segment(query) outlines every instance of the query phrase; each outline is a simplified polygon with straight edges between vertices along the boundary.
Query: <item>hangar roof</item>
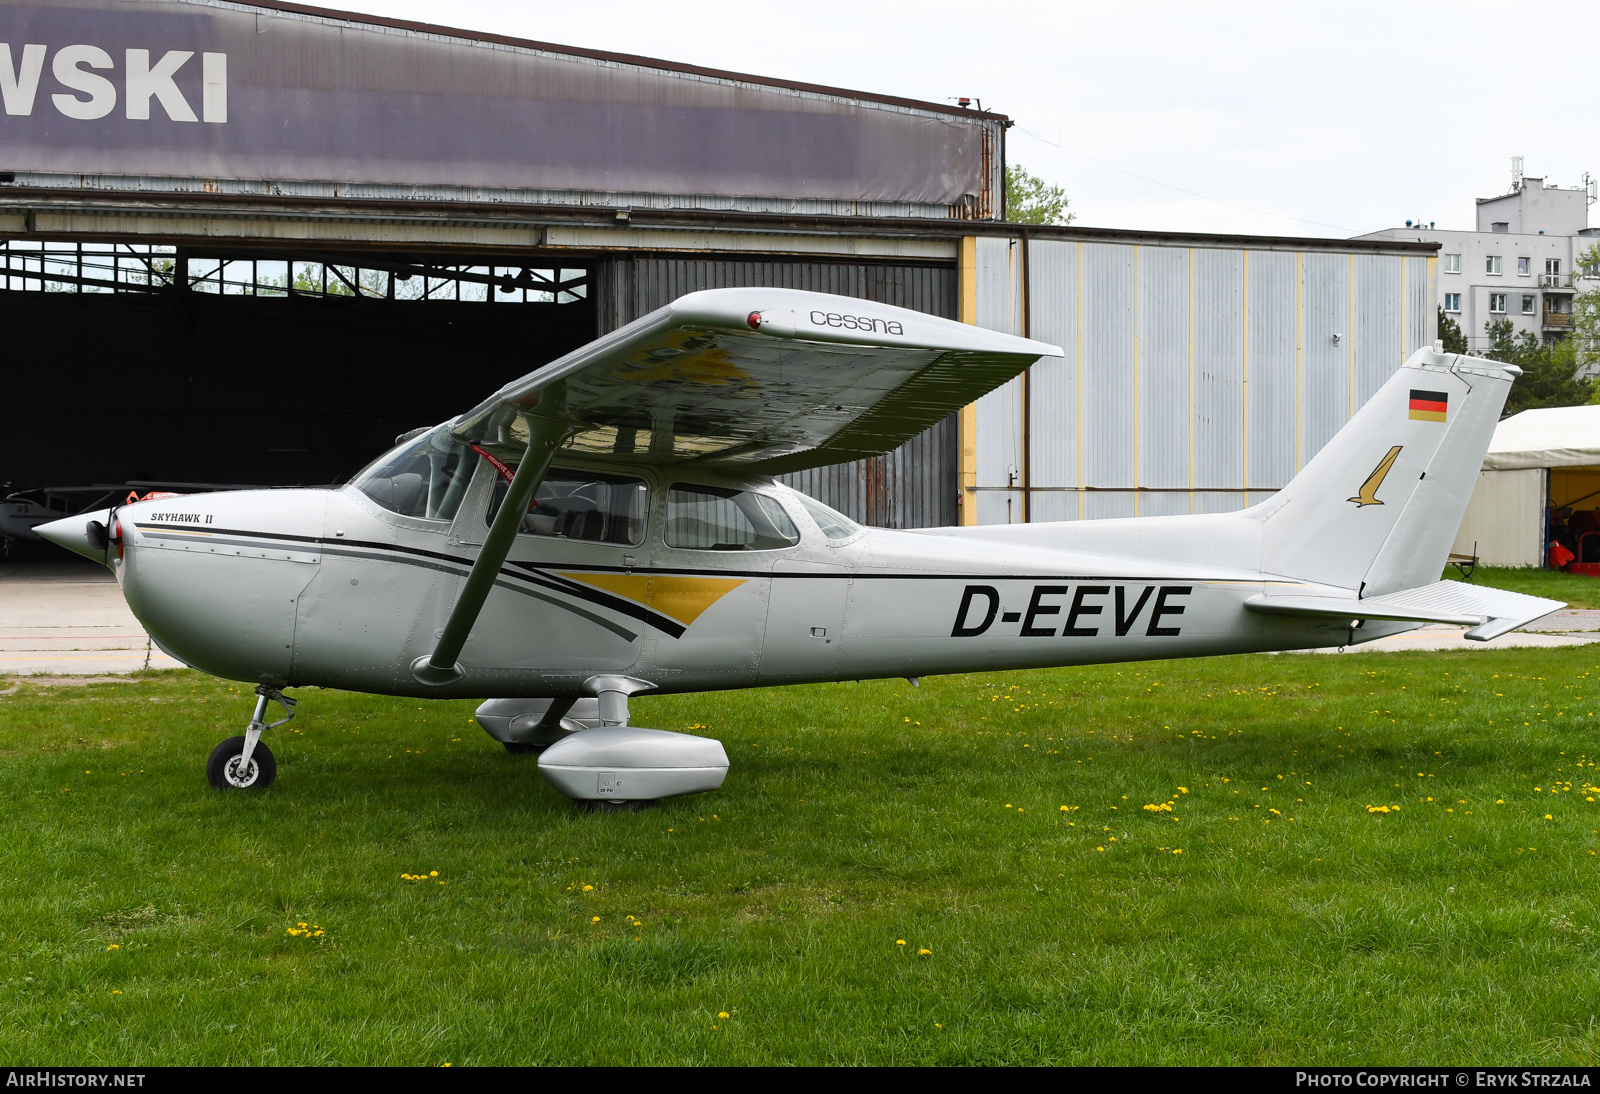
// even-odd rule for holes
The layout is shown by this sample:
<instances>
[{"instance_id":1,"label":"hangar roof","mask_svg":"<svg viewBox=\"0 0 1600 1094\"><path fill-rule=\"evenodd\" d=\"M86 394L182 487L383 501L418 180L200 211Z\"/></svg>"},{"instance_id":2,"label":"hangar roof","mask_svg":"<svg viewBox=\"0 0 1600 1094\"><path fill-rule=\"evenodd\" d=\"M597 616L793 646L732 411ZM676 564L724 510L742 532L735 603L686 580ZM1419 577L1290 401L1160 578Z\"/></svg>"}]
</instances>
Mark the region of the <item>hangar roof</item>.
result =
<instances>
[{"instance_id":1,"label":"hangar roof","mask_svg":"<svg viewBox=\"0 0 1600 1094\"><path fill-rule=\"evenodd\" d=\"M0 161L24 185L164 192L209 192L404 201L507 201L521 204L981 219L999 213L1005 117L961 108L284 3L217 0L25 0L0 6L0 40L16 80L7 84Z\"/></svg>"}]
</instances>

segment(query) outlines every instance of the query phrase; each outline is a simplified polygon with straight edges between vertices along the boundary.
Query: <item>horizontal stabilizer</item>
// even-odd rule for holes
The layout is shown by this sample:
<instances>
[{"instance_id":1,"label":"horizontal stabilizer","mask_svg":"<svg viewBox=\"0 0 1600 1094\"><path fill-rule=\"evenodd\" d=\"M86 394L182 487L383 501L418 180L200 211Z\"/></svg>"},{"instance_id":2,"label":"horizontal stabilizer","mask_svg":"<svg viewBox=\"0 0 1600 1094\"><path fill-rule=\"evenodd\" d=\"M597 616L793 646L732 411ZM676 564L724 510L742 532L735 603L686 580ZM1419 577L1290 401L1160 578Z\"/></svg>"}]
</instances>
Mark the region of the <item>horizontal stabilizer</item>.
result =
<instances>
[{"instance_id":1,"label":"horizontal stabilizer","mask_svg":"<svg viewBox=\"0 0 1600 1094\"><path fill-rule=\"evenodd\" d=\"M1366 619L1450 624L1471 627L1463 637L1477 641L1488 641L1564 607L1564 602L1454 581L1445 581L1367 599L1315 596L1254 596L1245 601L1246 610L1263 614L1351 620Z\"/></svg>"}]
</instances>

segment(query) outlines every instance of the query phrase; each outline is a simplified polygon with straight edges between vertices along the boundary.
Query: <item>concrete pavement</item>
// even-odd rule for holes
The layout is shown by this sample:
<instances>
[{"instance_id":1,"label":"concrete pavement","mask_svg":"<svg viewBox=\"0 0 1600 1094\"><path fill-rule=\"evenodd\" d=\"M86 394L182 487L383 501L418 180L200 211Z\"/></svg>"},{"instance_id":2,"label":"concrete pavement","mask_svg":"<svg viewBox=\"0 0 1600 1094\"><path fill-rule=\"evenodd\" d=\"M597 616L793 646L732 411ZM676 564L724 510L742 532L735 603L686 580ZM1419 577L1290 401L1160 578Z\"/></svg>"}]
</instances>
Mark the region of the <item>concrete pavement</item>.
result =
<instances>
[{"instance_id":1,"label":"concrete pavement","mask_svg":"<svg viewBox=\"0 0 1600 1094\"><path fill-rule=\"evenodd\" d=\"M175 668L184 666L155 647L128 607L110 571L87 561L0 563L0 675L44 673L66 675L128 673L147 668Z\"/></svg>"}]
</instances>

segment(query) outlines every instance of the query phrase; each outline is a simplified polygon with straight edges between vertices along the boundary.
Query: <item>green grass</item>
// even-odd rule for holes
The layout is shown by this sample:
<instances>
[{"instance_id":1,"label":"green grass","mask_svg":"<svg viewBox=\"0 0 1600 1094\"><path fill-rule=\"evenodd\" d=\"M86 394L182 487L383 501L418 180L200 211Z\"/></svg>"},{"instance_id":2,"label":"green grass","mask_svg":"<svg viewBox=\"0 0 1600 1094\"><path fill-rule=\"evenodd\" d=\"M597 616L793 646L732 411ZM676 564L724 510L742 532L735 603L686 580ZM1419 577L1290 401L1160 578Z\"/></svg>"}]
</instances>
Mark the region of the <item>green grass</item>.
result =
<instances>
[{"instance_id":1,"label":"green grass","mask_svg":"<svg viewBox=\"0 0 1600 1094\"><path fill-rule=\"evenodd\" d=\"M1591 577L1535 568L1479 567L1473 572L1472 583L1479 585L1565 601L1571 609L1600 609L1600 578ZM1460 579L1460 573L1452 567L1446 569L1443 576L1447 579Z\"/></svg>"},{"instance_id":2,"label":"green grass","mask_svg":"<svg viewBox=\"0 0 1600 1094\"><path fill-rule=\"evenodd\" d=\"M508 756L469 722L472 703L407 701L304 689L299 719L270 736L280 780L267 793L214 793L203 782L207 751L248 717L248 695L188 671L84 686L19 685L0 702L0 1058L33 1064L450 1063L1596 1063L1600 1053L1600 794L1594 794L1599 650L1580 648L1453 653L1251 657L963 677L634 700L636 724L707 730L725 742L734 764L725 789L637 814L582 815L544 783L530 758Z\"/></svg>"}]
</instances>

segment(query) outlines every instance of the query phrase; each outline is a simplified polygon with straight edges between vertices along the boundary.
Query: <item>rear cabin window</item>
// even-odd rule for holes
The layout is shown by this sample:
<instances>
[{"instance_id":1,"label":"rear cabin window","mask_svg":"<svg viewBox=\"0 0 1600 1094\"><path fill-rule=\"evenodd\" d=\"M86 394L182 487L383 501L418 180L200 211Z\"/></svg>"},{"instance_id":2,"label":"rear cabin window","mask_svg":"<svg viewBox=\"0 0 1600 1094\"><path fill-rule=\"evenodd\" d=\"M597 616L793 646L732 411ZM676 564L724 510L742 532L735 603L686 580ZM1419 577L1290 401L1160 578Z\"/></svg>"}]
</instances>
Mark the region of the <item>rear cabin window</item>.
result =
<instances>
[{"instance_id":1,"label":"rear cabin window","mask_svg":"<svg viewBox=\"0 0 1600 1094\"><path fill-rule=\"evenodd\" d=\"M788 515L774 498L751 491L676 483L668 492L665 543L670 547L719 551L756 551L780 549L793 546L799 542L798 532Z\"/></svg>"},{"instance_id":2,"label":"rear cabin window","mask_svg":"<svg viewBox=\"0 0 1600 1094\"><path fill-rule=\"evenodd\" d=\"M648 485L640 479L595 472L553 468L548 471L519 530L523 534L626 546L638 545L643 539L648 511ZM506 495L508 484L503 477L497 478L487 520L491 524Z\"/></svg>"},{"instance_id":3,"label":"rear cabin window","mask_svg":"<svg viewBox=\"0 0 1600 1094\"><path fill-rule=\"evenodd\" d=\"M379 506L401 515L432 520L448 521L454 519L479 458L470 448L455 441L444 425L401 444L381 457L352 480L354 485Z\"/></svg>"},{"instance_id":4,"label":"rear cabin window","mask_svg":"<svg viewBox=\"0 0 1600 1094\"><path fill-rule=\"evenodd\" d=\"M795 495L826 537L831 540L841 540L849 538L862 530L862 526L857 524L849 518L825 505L803 494Z\"/></svg>"}]
</instances>

